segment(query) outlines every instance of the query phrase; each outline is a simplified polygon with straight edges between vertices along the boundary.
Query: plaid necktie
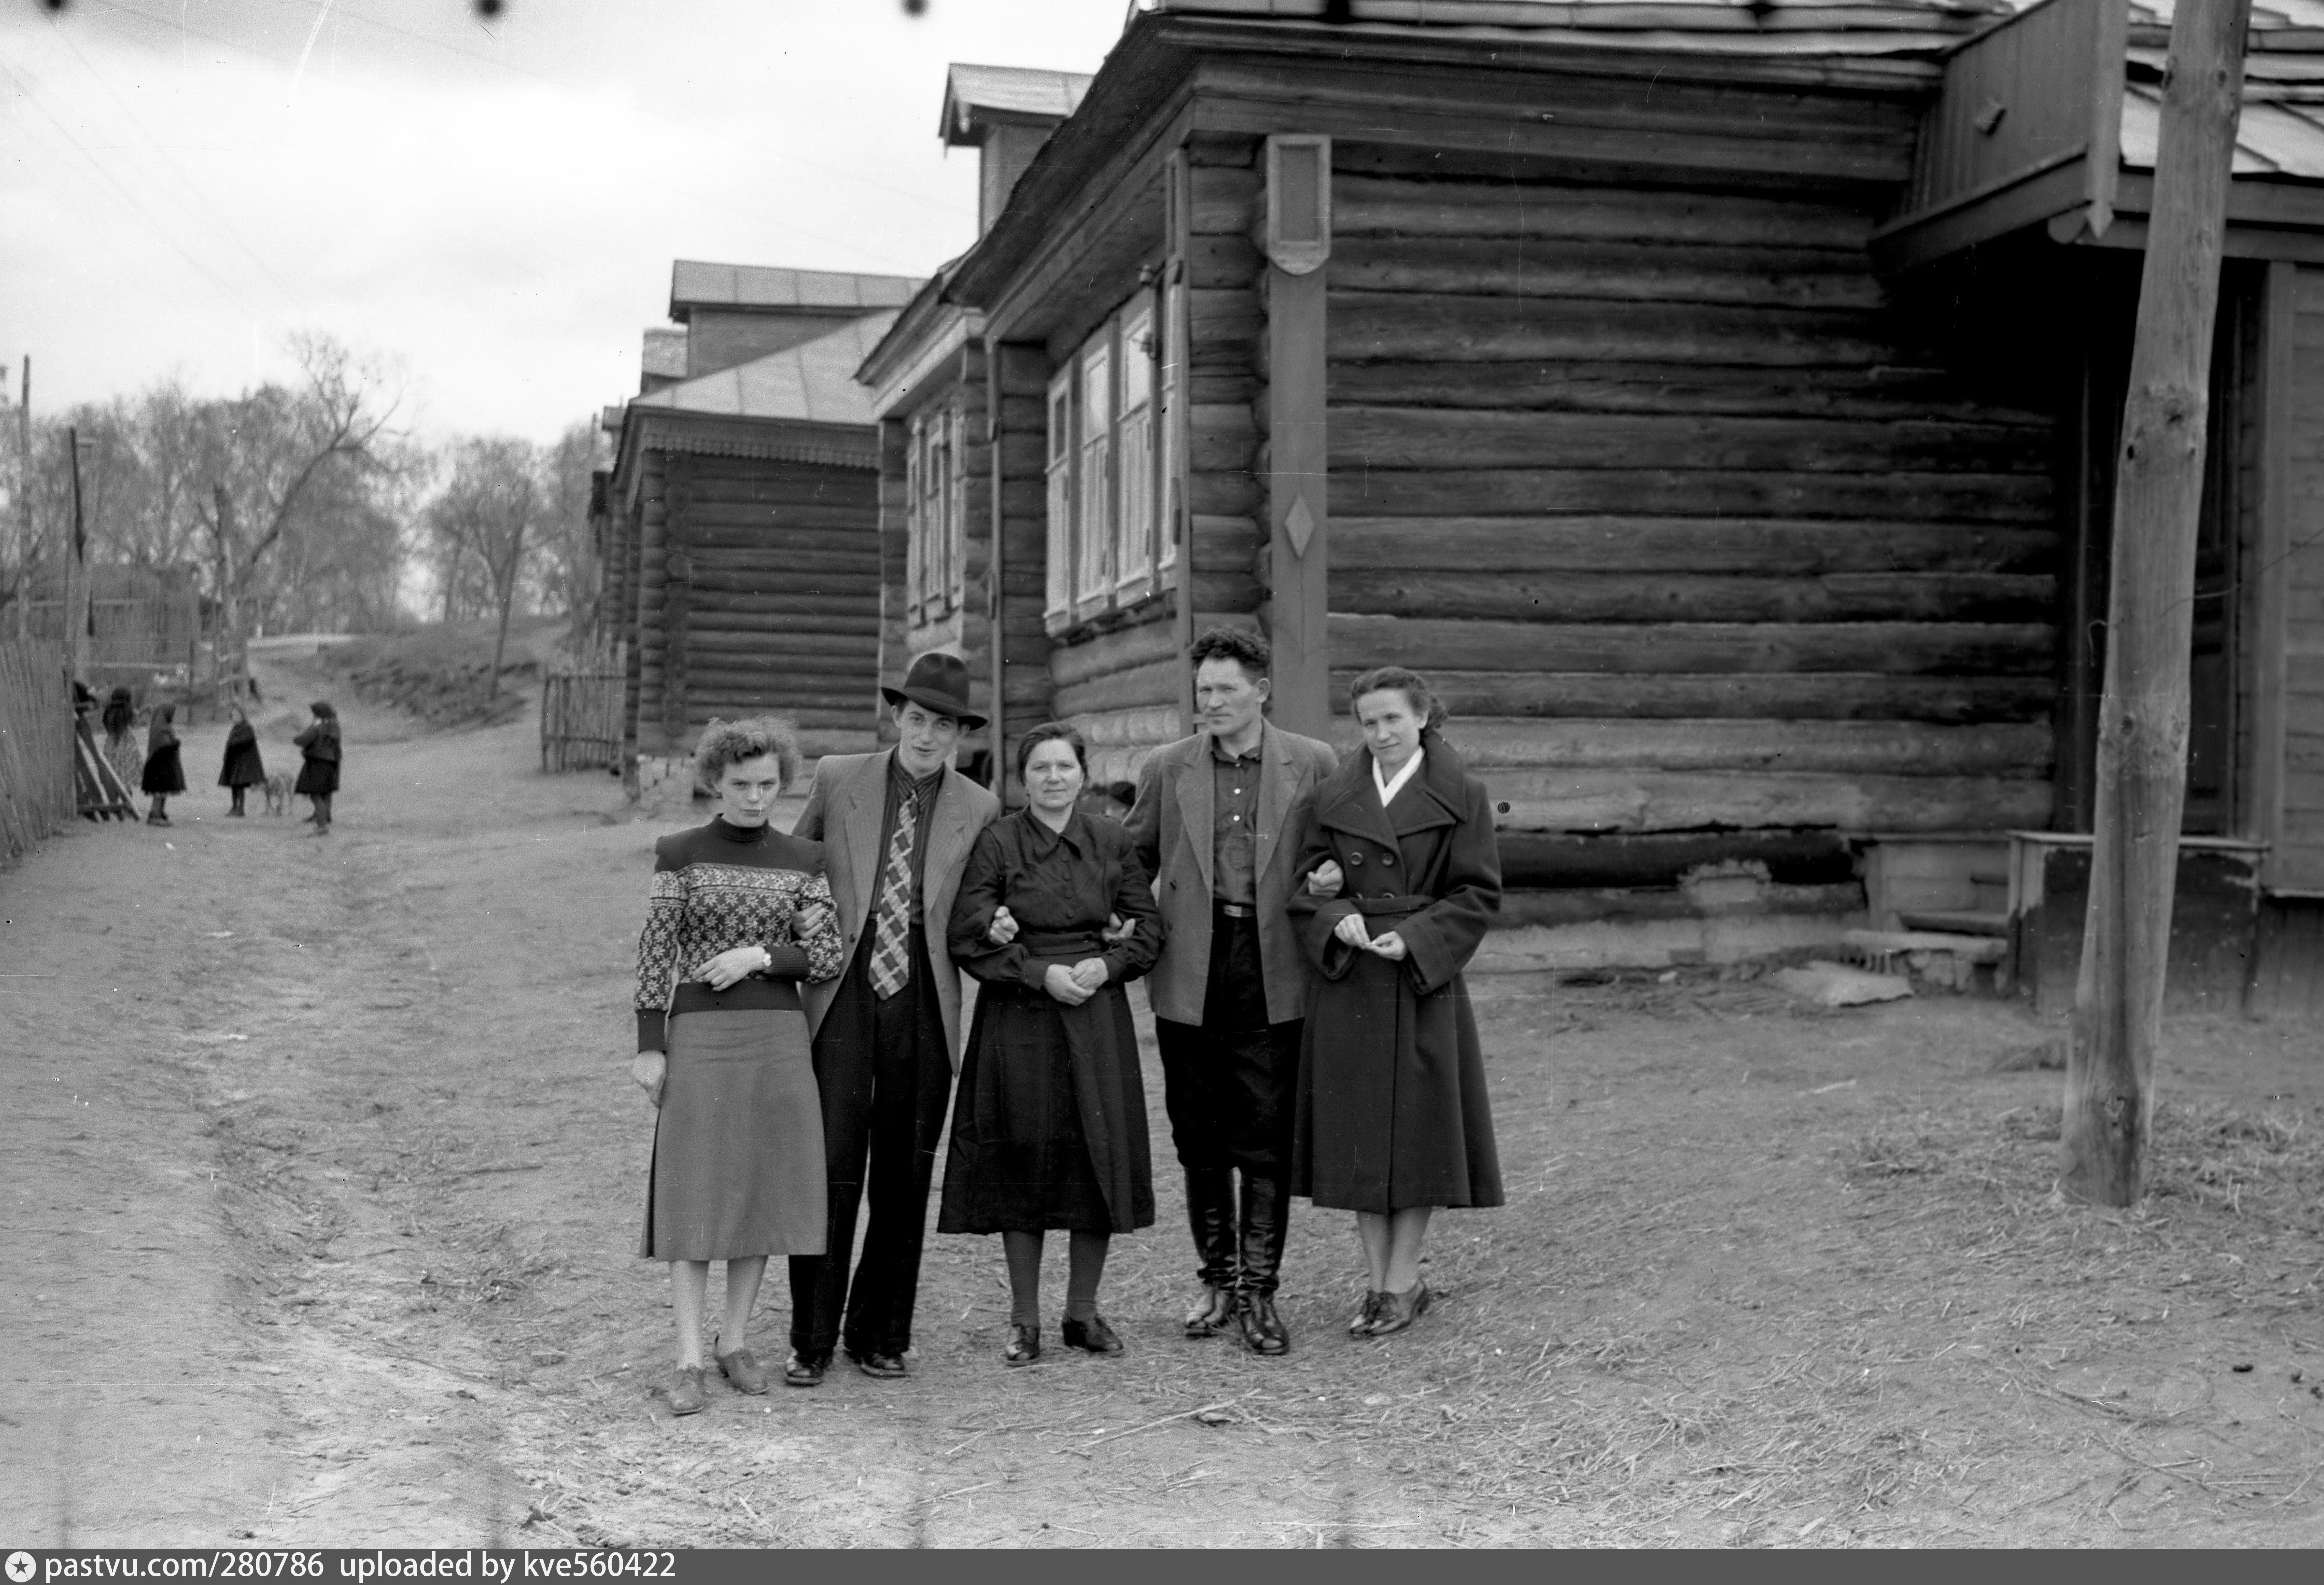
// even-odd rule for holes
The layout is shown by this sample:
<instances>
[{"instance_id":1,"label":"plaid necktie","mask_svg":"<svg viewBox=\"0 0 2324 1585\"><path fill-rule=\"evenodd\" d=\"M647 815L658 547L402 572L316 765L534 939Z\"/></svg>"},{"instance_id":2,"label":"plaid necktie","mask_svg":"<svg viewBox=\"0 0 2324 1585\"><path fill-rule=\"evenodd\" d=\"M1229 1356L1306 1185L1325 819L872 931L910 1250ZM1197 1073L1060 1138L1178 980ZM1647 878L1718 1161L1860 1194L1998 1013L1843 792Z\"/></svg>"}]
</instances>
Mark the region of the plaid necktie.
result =
<instances>
[{"instance_id":1,"label":"plaid necktie","mask_svg":"<svg viewBox=\"0 0 2324 1585\"><path fill-rule=\"evenodd\" d=\"M871 983L878 999L891 998L908 982L909 968L908 944L911 894L911 857L918 815L916 791L906 788L899 797L896 826L884 865L874 925L874 946L870 966Z\"/></svg>"}]
</instances>

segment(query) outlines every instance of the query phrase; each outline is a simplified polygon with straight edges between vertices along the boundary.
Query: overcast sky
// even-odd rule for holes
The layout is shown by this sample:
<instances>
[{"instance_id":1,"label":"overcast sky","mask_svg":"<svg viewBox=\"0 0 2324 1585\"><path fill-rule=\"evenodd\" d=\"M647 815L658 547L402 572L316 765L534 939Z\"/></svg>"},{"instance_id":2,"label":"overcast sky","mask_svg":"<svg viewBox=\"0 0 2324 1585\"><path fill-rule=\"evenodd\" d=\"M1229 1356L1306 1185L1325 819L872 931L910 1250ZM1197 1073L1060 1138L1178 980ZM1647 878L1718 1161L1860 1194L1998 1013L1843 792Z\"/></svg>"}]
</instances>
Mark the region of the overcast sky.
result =
<instances>
[{"instance_id":1,"label":"overcast sky","mask_svg":"<svg viewBox=\"0 0 2324 1585\"><path fill-rule=\"evenodd\" d=\"M666 321L670 263L675 257L923 275L974 238L974 151L944 151L936 134L946 63L957 60L1093 71L1121 30L1124 0L928 0L917 19L897 0L507 0L490 23L466 0L71 0L56 14L41 0L0 0L0 355L13 402L21 355L32 355L35 411L134 391L174 372L201 393L226 393L286 371L285 336L310 327L403 364L423 432L508 432L541 439L635 392L641 330Z\"/></svg>"}]
</instances>

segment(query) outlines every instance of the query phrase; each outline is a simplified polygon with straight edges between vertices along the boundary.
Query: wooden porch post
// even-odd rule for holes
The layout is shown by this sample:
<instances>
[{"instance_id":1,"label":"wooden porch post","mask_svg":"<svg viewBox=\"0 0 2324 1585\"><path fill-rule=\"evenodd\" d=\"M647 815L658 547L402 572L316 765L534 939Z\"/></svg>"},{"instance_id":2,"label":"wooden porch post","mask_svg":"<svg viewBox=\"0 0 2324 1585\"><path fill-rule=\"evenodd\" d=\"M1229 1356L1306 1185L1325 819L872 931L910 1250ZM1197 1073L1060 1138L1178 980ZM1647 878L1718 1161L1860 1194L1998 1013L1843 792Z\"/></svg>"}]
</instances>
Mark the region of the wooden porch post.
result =
<instances>
[{"instance_id":1,"label":"wooden porch post","mask_svg":"<svg viewBox=\"0 0 2324 1585\"><path fill-rule=\"evenodd\" d=\"M1273 652L1273 716L1285 729L1318 738L1327 734L1331 717L1327 593L1326 263L1330 249L1331 147L1328 137L1277 134L1268 138L1265 163L1265 296L1268 329L1269 633Z\"/></svg>"},{"instance_id":2,"label":"wooden porch post","mask_svg":"<svg viewBox=\"0 0 2324 1585\"><path fill-rule=\"evenodd\" d=\"M2072 1198L2124 1207L2138 1200L2153 1115L2152 1071L2160 1029L2185 786L2195 560L2203 479L2209 373L2223 235L2251 0L2181 0L2172 32L2157 166L2117 475L2110 624L2098 742L2095 834L2089 903L2063 1104L2061 1189Z\"/></svg>"}]
</instances>

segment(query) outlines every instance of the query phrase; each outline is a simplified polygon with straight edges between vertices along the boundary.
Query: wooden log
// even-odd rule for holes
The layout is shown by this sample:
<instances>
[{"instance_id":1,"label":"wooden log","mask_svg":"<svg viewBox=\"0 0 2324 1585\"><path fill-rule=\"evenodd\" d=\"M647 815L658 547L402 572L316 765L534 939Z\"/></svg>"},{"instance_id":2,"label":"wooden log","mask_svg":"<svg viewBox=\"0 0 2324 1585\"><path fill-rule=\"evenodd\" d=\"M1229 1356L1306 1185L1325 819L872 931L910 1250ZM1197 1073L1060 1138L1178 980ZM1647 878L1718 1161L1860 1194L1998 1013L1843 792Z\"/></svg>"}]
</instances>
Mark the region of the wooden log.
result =
<instances>
[{"instance_id":1,"label":"wooden log","mask_svg":"<svg viewBox=\"0 0 2324 1585\"><path fill-rule=\"evenodd\" d=\"M1262 383L1247 364L1231 365L1222 361L1221 366L1194 369L1190 375L1188 388L1191 404L1250 404L1263 388Z\"/></svg>"},{"instance_id":2,"label":"wooden log","mask_svg":"<svg viewBox=\"0 0 2324 1585\"><path fill-rule=\"evenodd\" d=\"M1723 367L1637 362L1341 361L1331 365L1329 391L1333 404L1647 413L1729 413L1746 416L2005 424L2047 436L2054 430L2054 416L2037 410L2012 408L1964 391L1958 376L1948 371L1884 364L1848 368Z\"/></svg>"},{"instance_id":3,"label":"wooden log","mask_svg":"<svg viewBox=\"0 0 2324 1585\"><path fill-rule=\"evenodd\" d=\"M1182 711L1175 705L1136 706L1075 716L1074 723L1091 748L1150 746L1174 742L1185 735Z\"/></svg>"},{"instance_id":4,"label":"wooden log","mask_svg":"<svg viewBox=\"0 0 2324 1585\"><path fill-rule=\"evenodd\" d=\"M1097 677L1086 681L1056 687L1050 707L1059 719L1103 712L1142 707L1175 707L1179 691L1181 661L1173 654L1170 658Z\"/></svg>"},{"instance_id":5,"label":"wooden log","mask_svg":"<svg viewBox=\"0 0 2324 1585\"><path fill-rule=\"evenodd\" d=\"M1786 366L1868 364L1899 359L1876 315L1846 312L1545 298L1335 290L1330 293L1329 351L1333 361L1383 359L1430 361L1611 361Z\"/></svg>"},{"instance_id":6,"label":"wooden log","mask_svg":"<svg viewBox=\"0 0 2324 1585\"><path fill-rule=\"evenodd\" d=\"M1868 672L1979 676L2047 675L2054 665L2055 628L2035 623L1989 624L1960 622L1571 624L1396 618L1335 613L1330 621L1334 661L1345 668L1395 664L1415 668L1481 670L1514 667L1567 672Z\"/></svg>"},{"instance_id":7,"label":"wooden log","mask_svg":"<svg viewBox=\"0 0 2324 1585\"><path fill-rule=\"evenodd\" d=\"M767 510L825 507L859 510L876 509L879 473L868 465L861 468L822 468L808 474L790 475L772 475L747 481L697 479L688 497L691 507L716 510L740 508Z\"/></svg>"},{"instance_id":8,"label":"wooden log","mask_svg":"<svg viewBox=\"0 0 2324 1585\"><path fill-rule=\"evenodd\" d=\"M1187 254L1186 277L1189 288L1194 290L1221 289L1248 290L1254 285L1263 259L1248 235L1211 235L1193 236Z\"/></svg>"},{"instance_id":9,"label":"wooden log","mask_svg":"<svg viewBox=\"0 0 2324 1585\"><path fill-rule=\"evenodd\" d=\"M696 597L691 605L689 636L696 641L722 633L779 636L806 634L876 636L881 630L881 617L871 600L860 601L852 613L803 612L795 608L784 596L747 595L727 593L710 599Z\"/></svg>"},{"instance_id":10,"label":"wooden log","mask_svg":"<svg viewBox=\"0 0 2324 1585\"><path fill-rule=\"evenodd\" d=\"M1851 880L1822 885L1766 885L1747 910L1708 909L1682 889L1504 889L1496 926L1506 929L1530 926L1551 927L1615 921L1636 922L1718 917L1792 915L1850 915L1862 911L1866 898L1861 883Z\"/></svg>"},{"instance_id":11,"label":"wooden log","mask_svg":"<svg viewBox=\"0 0 2324 1585\"><path fill-rule=\"evenodd\" d=\"M1868 214L1838 206L1692 191L1609 195L1603 189L1534 187L1489 182L1446 182L1342 174L1333 178L1333 241L1372 235L1523 238L1532 240L1652 242L1712 246L1864 249L1874 223Z\"/></svg>"},{"instance_id":12,"label":"wooden log","mask_svg":"<svg viewBox=\"0 0 2324 1585\"><path fill-rule=\"evenodd\" d=\"M1174 626L1167 621L1156 620L1097 634L1074 644L1055 646L1049 656L1049 673L1060 687L1068 686L1176 656L1177 647Z\"/></svg>"},{"instance_id":13,"label":"wooden log","mask_svg":"<svg viewBox=\"0 0 2324 1585\"><path fill-rule=\"evenodd\" d=\"M1192 539L1196 567L1232 571L1247 570L1253 566L1253 560L1263 539L1258 521L1248 516L1201 516L1192 518Z\"/></svg>"},{"instance_id":14,"label":"wooden log","mask_svg":"<svg viewBox=\"0 0 2324 1585\"><path fill-rule=\"evenodd\" d=\"M1821 827L1856 832L1932 832L2043 827L2049 819L2052 797L2048 781L1978 778L1880 777L1601 770L1546 771L1503 769L1484 776L1499 823L1515 829L1575 832L1678 831Z\"/></svg>"},{"instance_id":15,"label":"wooden log","mask_svg":"<svg viewBox=\"0 0 2324 1585\"><path fill-rule=\"evenodd\" d=\"M1333 518L1442 515L1458 517L1538 512L1666 515L1859 519L1918 516L1927 521L1986 520L1999 523L2047 526L2053 519L2052 483L2046 475L1896 472L1886 475L1692 470L1506 468L1500 469L1335 471L1329 484ZM1195 475L1196 511L1240 511L1226 475Z\"/></svg>"},{"instance_id":16,"label":"wooden log","mask_svg":"<svg viewBox=\"0 0 2324 1585\"><path fill-rule=\"evenodd\" d=\"M1198 607L1222 613L1248 613L1259 611L1267 593L1257 576L1250 573L1198 570L1194 574L1194 589Z\"/></svg>"},{"instance_id":17,"label":"wooden log","mask_svg":"<svg viewBox=\"0 0 2324 1585\"><path fill-rule=\"evenodd\" d=\"M1352 515L1333 521L1333 568L1375 573L1415 567L1462 573L1660 574L1677 568L1692 575L1732 574L1792 577L1819 577L1909 570L1930 574L2043 576L2055 569L2061 538L2048 528L1996 527L1976 522L1908 522L1877 519L1830 521L1754 518L1623 516L1389 517Z\"/></svg>"},{"instance_id":18,"label":"wooden log","mask_svg":"<svg viewBox=\"0 0 2324 1585\"><path fill-rule=\"evenodd\" d=\"M1804 774L2046 778L2052 762L2052 733L2047 723L1982 723L1950 725L1874 720L1675 719L1645 720L1485 718L1454 717L1443 728L1447 742L1481 775L1501 769L1650 769L1674 771L1781 771ZM1345 714L1334 716L1329 740L1344 754L1353 752L1362 739L1354 719Z\"/></svg>"},{"instance_id":19,"label":"wooden log","mask_svg":"<svg viewBox=\"0 0 2324 1585\"><path fill-rule=\"evenodd\" d=\"M1861 252L1835 249L1712 248L1656 244L1573 242L1517 250L1496 239L1355 236L1336 242L1329 264L1330 285L1339 290L1522 296L1871 310L1883 307L1886 296Z\"/></svg>"},{"instance_id":20,"label":"wooden log","mask_svg":"<svg viewBox=\"0 0 2324 1585\"><path fill-rule=\"evenodd\" d=\"M773 649L780 653L796 656L820 655L862 656L868 661L878 653L878 630L869 627L859 632L839 634L800 631L779 624L755 631L741 628L705 630L697 626L688 631L688 650L696 657L716 652L759 651Z\"/></svg>"},{"instance_id":21,"label":"wooden log","mask_svg":"<svg viewBox=\"0 0 2324 1585\"><path fill-rule=\"evenodd\" d=\"M1264 491L1255 475L1247 472L1196 472L1188 475L1187 498L1191 512L1199 516L1255 517L1264 505Z\"/></svg>"},{"instance_id":22,"label":"wooden log","mask_svg":"<svg viewBox=\"0 0 2324 1585\"><path fill-rule=\"evenodd\" d=\"M2054 610L2055 579L2041 576L1898 572L1787 576L1574 573L1480 575L1476 570L1411 571L1346 570L1335 564L1331 576L1331 606L1340 612L1425 618L1478 618L1588 622L1903 621L2041 622Z\"/></svg>"},{"instance_id":23,"label":"wooden log","mask_svg":"<svg viewBox=\"0 0 2324 1585\"><path fill-rule=\"evenodd\" d=\"M1197 165L1190 172L1191 203L1190 229L1194 235L1248 235L1261 186L1254 170Z\"/></svg>"},{"instance_id":24,"label":"wooden log","mask_svg":"<svg viewBox=\"0 0 2324 1585\"><path fill-rule=\"evenodd\" d=\"M1857 858L1849 843L1831 831L1772 831L1592 835L1504 830L1497 837L1504 886L1566 889L1675 887L1683 875L1706 865L1741 862L1763 864L1775 884L1791 886L1849 885L1855 880Z\"/></svg>"}]
</instances>

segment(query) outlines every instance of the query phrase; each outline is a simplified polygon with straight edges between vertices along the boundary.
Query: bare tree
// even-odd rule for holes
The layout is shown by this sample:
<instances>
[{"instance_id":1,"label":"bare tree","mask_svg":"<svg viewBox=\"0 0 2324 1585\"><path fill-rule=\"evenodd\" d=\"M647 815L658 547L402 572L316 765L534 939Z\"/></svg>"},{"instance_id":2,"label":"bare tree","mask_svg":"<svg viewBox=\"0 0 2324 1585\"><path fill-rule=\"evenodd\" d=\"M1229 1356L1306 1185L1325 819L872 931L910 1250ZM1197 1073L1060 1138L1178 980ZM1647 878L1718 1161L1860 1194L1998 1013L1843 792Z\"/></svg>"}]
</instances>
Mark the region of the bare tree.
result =
<instances>
[{"instance_id":1,"label":"bare tree","mask_svg":"<svg viewBox=\"0 0 2324 1585\"><path fill-rule=\"evenodd\" d=\"M540 524L548 515L549 492L543 488L538 450L522 439L503 438L460 440L451 448L449 476L425 512L426 529L439 555L439 575L444 580L447 621L452 620L463 590L473 590L475 575L481 570L498 622L487 696L496 696L508 631L525 569L527 552L534 547Z\"/></svg>"}]
</instances>

